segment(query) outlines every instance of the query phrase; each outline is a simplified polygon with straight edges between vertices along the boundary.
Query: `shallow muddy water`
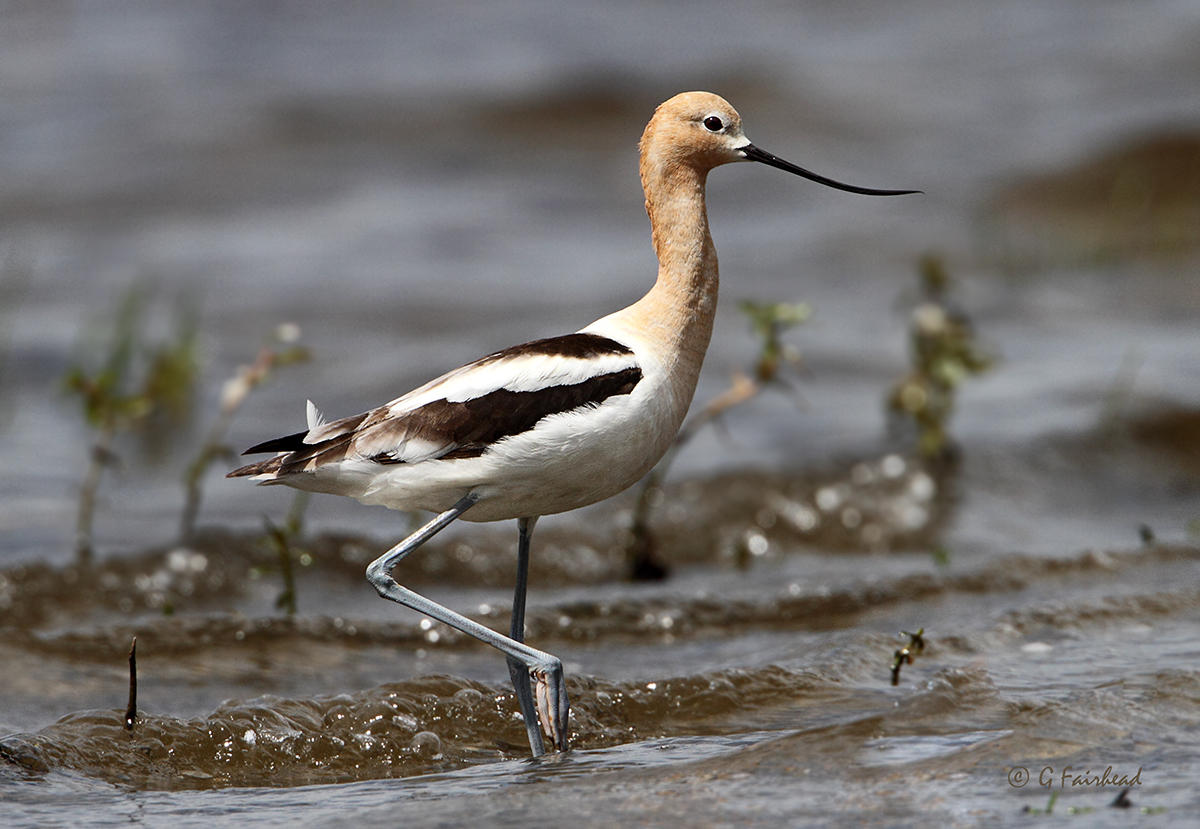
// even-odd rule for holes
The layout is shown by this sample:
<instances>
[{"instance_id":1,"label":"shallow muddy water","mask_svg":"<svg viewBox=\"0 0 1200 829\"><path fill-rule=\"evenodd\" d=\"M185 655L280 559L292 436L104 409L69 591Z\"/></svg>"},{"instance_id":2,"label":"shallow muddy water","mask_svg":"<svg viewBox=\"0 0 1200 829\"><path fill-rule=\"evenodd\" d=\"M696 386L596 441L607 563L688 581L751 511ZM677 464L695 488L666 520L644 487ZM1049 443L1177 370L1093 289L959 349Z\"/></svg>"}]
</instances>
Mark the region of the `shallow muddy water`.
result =
<instances>
[{"instance_id":1,"label":"shallow muddy water","mask_svg":"<svg viewBox=\"0 0 1200 829\"><path fill-rule=\"evenodd\" d=\"M477 824L1024 825L1047 808L1090 825L1127 825L1134 814L1186 826L1200 811L1200 333L1200 64L1194 3L998 2L981 11L942 1L791 8L700 3L544 13L528 2L418 12L347 3L336 16L279 5L144 6L117 2L5 7L0 42L6 104L0 115L0 202L6 256L0 276L0 665L0 820L6 825L448 825ZM816 171L867 186L924 188L905 201L857 199L741 165L712 174L709 215L721 257L724 301L697 401L713 398L755 354L736 300L807 302L814 316L786 337L804 356L785 391L764 393L682 449L652 519L665 580L626 581L633 494L537 525L526 637L565 660L575 748L531 762L502 656L375 597L362 568L408 529L409 517L317 496L296 545L296 615L278 609L283 581L262 520L282 521L291 494L208 475L198 537L178 543L182 471L214 419L221 385L280 322L298 322L313 360L281 370L239 410L228 439L240 446L299 428L307 395L333 416L358 412L461 362L521 339L571 331L639 295L653 271L633 147L654 104L682 88L712 88L735 103L754 142ZM73 514L91 438L59 380L136 277L152 283L150 336L167 332L179 297L196 312L204 367L194 417L153 459L125 441L100 493L93 565L72 565ZM886 391L904 372L917 260L938 252L995 366L961 386L951 429L960 449L956 462L927 466L885 422ZM506 628L514 565L514 526L453 526L403 564L402 580L489 625ZM138 637L138 720L124 728L129 642ZM926 646L891 684L896 651L921 627Z\"/></svg>"}]
</instances>

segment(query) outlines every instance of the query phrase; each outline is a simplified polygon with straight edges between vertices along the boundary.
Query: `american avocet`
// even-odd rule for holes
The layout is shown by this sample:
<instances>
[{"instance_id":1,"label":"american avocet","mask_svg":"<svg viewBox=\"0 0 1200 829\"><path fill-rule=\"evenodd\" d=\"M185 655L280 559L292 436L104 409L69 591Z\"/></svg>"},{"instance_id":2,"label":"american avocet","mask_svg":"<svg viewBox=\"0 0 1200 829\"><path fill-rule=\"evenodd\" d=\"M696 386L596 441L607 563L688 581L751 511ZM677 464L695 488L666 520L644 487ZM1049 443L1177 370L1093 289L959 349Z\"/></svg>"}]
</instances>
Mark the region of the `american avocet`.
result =
<instances>
[{"instance_id":1,"label":"american avocet","mask_svg":"<svg viewBox=\"0 0 1200 829\"><path fill-rule=\"evenodd\" d=\"M274 452L275 457L229 472L262 482L342 495L397 510L431 510L437 516L369 565L366 576L380 594L493 646L505 653L534 756L545 752L537 720L559 750L567 749L569 709L560 659L524 644L524 616L530 537L537 518L595 503L628 488L653 467L671 444L690 405L711 332L717 300L718 266L705 209L705 180L710 169L735 161L757 161L838 189L868 195L899 195L918 191L875 190L843 184L802 169L754 146L743 134L740 116L724 99L707 92L687 92L658 106L640 141L640 171L659 267L655 286L638 301L571 334L533 341L494 353L452 371L374 410L328 423L309 401L306 430L251 447L245 454ZM391 575L394 565L458 517L471 521L517 519L519 535L516 587L508 637L402 587Z\"/></svg>"}]
</instances>

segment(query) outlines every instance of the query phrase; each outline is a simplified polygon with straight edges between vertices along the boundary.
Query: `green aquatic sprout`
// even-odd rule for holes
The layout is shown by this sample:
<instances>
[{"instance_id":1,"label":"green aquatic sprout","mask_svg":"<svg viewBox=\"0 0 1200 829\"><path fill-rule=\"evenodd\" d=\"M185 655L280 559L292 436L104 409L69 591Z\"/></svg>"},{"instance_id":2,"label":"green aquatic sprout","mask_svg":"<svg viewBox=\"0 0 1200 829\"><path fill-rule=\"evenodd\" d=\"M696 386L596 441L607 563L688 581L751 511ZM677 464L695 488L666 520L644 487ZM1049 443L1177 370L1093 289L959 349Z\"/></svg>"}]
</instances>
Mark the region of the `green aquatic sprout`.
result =
<instances>
[{"instance_id":1,"label":"green aquatic sprout","mask_svg":"<svg viewBox=\"0 0 1200 829\"><path fill-rule=\"evenodd\" d=\"M313 560L312 555L307 551L295 546L303 532L303 518L309 502L310 493L303 491L297 491L294 496L286 519L283 525L277 525L267 517L263 517L267 541L276 554L284 587L275 602L275 608L284 610L288 616L295 616L297 609L297 596L293 562L298 561L303 566L310 566Z\"/></svg>"},{"instance_id":2,"label":"green aquatic sprout","mask_svg":"<svg viewBox=\"0 0 1200 829\"><path fill-rule=\"evenodd\" d=\"M951 556L950 550L946 547L942 545L937 545L930 552L931 558L934 564L941 569L950 566Z\"/></svg>"},{"instance_id":3,"label":"green aquatic sprout","mask_svg":"<svg viewBox=\"0 0 1200 829\"><path fill-rule=\"evenodd\" d=\"M953 454L953 443L949 434L949 421L953 412L956 393L964 381L989 369L995 360L979 344L970 320L965 313L955 310L950 300L952 280L939 256L927 255L918 262L922 297L912 312L910 327L910 371L887 393L887 406L893 422L908 421L915 427L917 448L922 457L933 460L946 460Z\"/></svg>"},{"instance_id":4,"label":"green aquatic sprout","mask_svg":"<svg viewBox=\"0 0 1200 829\"><path fill-rule=\"evenodd\" d=\"M232 458L233 452L226 442L226 437L234 417L251 392L258 388L279 368L310 360L310 351L299 344L300 328L293 323L283 323L276 328L269 343L261 348L254 362L239 366L234 375L223 385L218 416L199 451L186 468L183 480L185 495L180 527L180 539L185 543L193 538L203 496L202 487L205 474L214 461Z\"/></svg>"},{"instance_id":5,"label":"green aquatic sprout","mask_svg":"<svg viewBox=\"0 0 1200 829\"><path fill-rule=\"evenodd\" d=\"M172 324L173 337L152 347L145 344L144 313L148 295L143 284L135 284L125 293L105 334L95 339L104 341L77 359L64 376L64 389L81 400L85 421L94 432L87 470L81 487L76 526L75 552L78 563L88 563L93 553L92 532L98 490L104 468L117 464L118 456L113 445L121 432L137 431L150 441L189 415L197 372L195 326L181 313ZM97 365L92 359L97 353L101 358Z\"/></svg>"},{"instance_id":6,"label":"green aquatic sprout","mask_svg":"<svg viewBox=\"0 0 1200 829\"><path fill-rule=\"evenodd\" d=\"M752 331L760 339L759 352L755 362L754 377L763 384L777 380L780 367L784 364L797 364L800 360L799 352L793 347L783 342L782 335L788 330L806 321L811 315L811 307L803 303L760 303L744 300L737 306L749 319Z\"/></svg>"},{"instance_id":7,"label":"green aquatic sprout","mask_svg":"<svg viewBox=\"0 0 1200 829\"><path fill-rule=\"evenodd\" d=\"M752 399L770 385L786 385L780 372L782 367L799 363L800 356L797 350L782 340L786 331L807 320L811 313L810 307L803 303L761 303L742 301L738 307L749 319L751 330L758 340L758 350L750 373L735 372L729 387L711 400L697 413L685 422L668 451L657 465L646 477L640 487L625 548L628 577L634 580L657 580L665 577L667 568L655 555L655 544L650 524L651 513L656 505L661 502L663 481L676 454L703 427L717 422L728 412Z\"/></svg>"}]
</instances>

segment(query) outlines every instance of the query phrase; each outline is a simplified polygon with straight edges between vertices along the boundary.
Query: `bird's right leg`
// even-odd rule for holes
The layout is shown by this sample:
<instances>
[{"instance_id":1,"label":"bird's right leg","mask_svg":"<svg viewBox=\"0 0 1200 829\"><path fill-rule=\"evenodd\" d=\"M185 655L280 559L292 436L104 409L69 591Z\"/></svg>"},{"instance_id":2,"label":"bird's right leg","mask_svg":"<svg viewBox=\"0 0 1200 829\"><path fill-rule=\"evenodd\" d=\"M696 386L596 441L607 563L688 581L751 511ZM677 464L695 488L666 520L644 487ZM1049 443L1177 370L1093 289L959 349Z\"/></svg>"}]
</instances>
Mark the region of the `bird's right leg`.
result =
<instances>
[{"instance_id":1,"label":"bird's right leg","mask_svg":"<svg viewBox=\"0 0 1200 829\"><path fill-rule=\"evenodd\" d=\"M392 568L410 553L457 518L480 499L472 492L447 510L436 517L374 561L367 567L367 578L381 596L417 611L496 648L509 657L522 663L527 670L539 678L539 694L546 697L546 705L542 706L547 715L546 730L552 734L557 747L564 752L568 746L568 709L562 663L558 658L495 632L483 625L430 600L399 584L391 574ZM540 739L535 743L531 741L531 748L537 757L544 752Z\"/></svg>"},{"instance_id":2,"label":"bird's right leg","mask_svg":"<svg viewBox=\"0 0 1200 829\"><path fill-rule=\"evenodd\" d=\"M535 757L545 753L537 709L531 689L529 668L520 660L509 656L508 661L510 675L526 727L531 748ZM517 642L524 642L524 625L530 542L532 530L537 518L518 518L519 539L517 576L511 618L510 637Z\"/></svg>"}]
</instances>

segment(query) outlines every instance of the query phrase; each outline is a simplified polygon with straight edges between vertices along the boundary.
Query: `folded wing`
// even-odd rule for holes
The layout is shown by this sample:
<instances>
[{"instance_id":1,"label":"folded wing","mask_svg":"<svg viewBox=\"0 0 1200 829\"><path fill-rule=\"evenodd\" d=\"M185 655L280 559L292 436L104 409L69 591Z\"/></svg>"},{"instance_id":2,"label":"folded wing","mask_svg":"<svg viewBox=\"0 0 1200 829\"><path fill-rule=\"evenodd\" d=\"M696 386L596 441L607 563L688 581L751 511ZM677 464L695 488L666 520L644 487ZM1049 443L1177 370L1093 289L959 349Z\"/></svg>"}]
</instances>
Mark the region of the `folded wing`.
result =
<instances>
[{"instance_id":1,"label":"folded wing","mask_svg":"<svg viewBox=\"0 0 1200 829\"><path fill-rule=\"evenodd\" d=\"M429 460L479 457L498 441L529 430L547 416L599 404L612 396L629 394L643 376L632 350L609 338L586 332L534 341L491 354L436 379L383 406L326 424L310 402L308 430L254 445L243 454L274 452L273 458L236 469L227 477L260 476L265 482L317 470L323 466L350 460L383 464L416 463Z\"/></svg>"}]
</instances>

